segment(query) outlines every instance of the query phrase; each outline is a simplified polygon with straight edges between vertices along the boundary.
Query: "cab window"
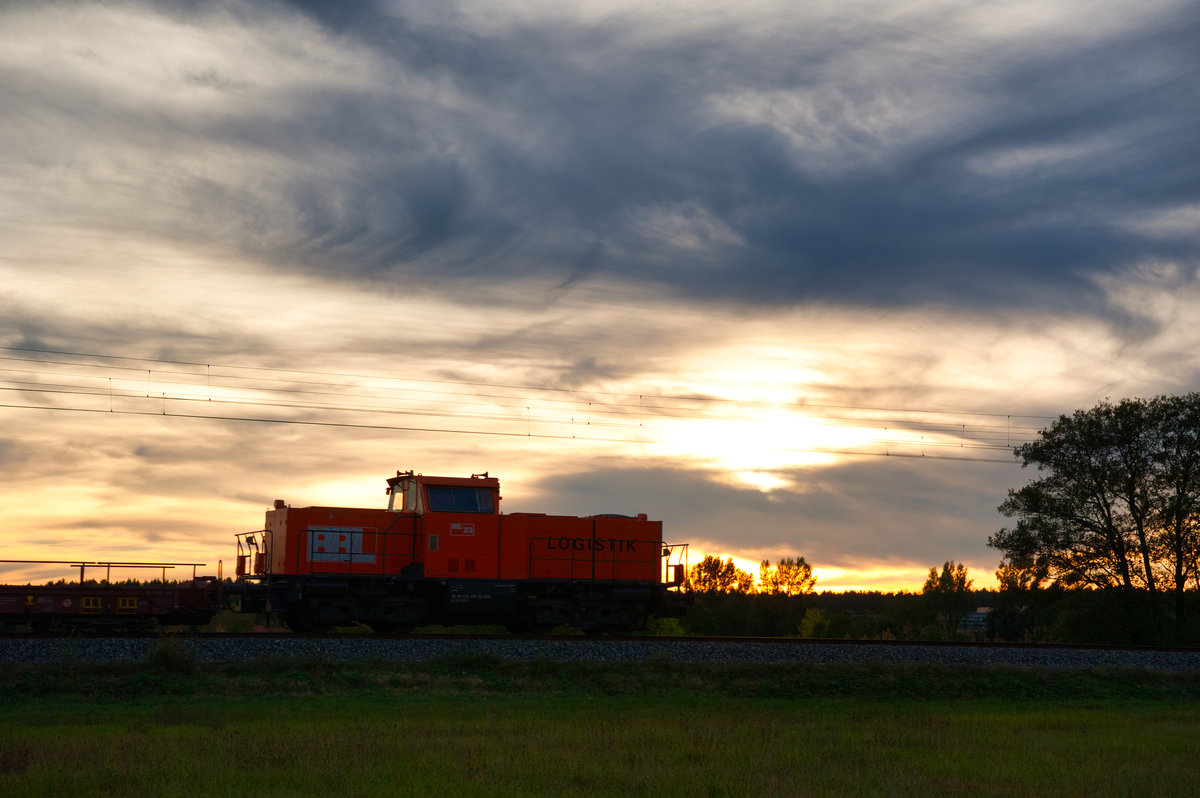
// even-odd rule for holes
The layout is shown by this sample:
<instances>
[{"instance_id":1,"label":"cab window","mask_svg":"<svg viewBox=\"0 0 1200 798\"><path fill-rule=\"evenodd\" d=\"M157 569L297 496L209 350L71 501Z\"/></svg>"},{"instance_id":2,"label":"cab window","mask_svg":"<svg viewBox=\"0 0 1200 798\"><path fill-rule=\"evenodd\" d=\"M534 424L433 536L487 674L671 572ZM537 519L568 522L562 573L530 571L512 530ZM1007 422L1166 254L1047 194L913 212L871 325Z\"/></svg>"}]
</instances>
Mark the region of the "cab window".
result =
<instances>
[{"instance_id":1,"label":"cab window","mask_svg":"<svg viewBox=\"0 0 1200 798\"><path fill-rule=\"evenodd\" d=\"M438 486L427 486L428 510L438 512L494 513L493 493L491 489L485 488Z\"/></svg>"}]
</instances>

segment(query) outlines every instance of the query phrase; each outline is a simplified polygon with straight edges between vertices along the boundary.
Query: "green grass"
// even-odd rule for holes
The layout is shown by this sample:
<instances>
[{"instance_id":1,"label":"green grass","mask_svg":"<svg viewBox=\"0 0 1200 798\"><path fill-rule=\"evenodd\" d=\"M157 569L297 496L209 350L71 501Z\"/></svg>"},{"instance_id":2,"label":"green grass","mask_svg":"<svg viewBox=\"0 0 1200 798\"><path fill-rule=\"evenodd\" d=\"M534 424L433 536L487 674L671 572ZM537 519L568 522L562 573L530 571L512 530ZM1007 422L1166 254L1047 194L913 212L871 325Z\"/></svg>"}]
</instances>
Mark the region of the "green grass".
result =
<instances>
[{"instance_id":1,"label":"green grass","mask_svg":"<svg viewBox=\"0 0 1200 798\"><path fill-rule=\"evenodd\" d=\"M505 662L482 656L420 664L336 663L319 660L208 667L161 657L141 665L12 666L0 675L0 795L522 795L1088 795L1188 795L1200 778L1200 676L1133 671L1070 672L856 666L703 666L662 661L621 665Z\"/></svg>"}]
</instances>

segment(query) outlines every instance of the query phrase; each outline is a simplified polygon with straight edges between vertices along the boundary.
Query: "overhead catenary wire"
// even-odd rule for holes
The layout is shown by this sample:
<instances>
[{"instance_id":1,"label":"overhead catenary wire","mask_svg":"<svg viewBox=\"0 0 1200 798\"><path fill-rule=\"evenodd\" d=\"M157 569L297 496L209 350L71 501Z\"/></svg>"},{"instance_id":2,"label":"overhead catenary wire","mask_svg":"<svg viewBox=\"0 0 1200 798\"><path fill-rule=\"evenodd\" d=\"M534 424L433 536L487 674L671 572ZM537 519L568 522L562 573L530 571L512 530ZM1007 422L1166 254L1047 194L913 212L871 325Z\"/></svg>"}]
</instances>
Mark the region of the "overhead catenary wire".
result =
<instances>
[{"instance_id":1,"label":"overhead catenary wire","mask_svg":"<svg viewBox=\"0 0 1200 798\"><path fill-rule=\"evenodd\" d=\"M440 380L133 357L22 347L0 347L0 360L25 367L0 369L0 390L13 394L44 396L46 404L10 402L4 408L96 412L97 408L53 404L58 398L105 397L105 411L117 414L387 430L585 440L614 443L665 444L662 433L673 425L690 422L754 425L766 409L792 414L786 424L796 430L808 425L831 429L877 429L884 435L860 441L862 446L883 445L883 452L812 445L802 451L844 455L918 456L898 449L957 449L979 455L955 455L954 459L983 461L982 452L1008 450L1039 431L1027 422L1049 420L1047 416L920 408L893 408L729 398L720 396L637 393L494 382ZM387 417L399 416L455 419L456 426L384 423ZM214 407L245 408L245 412L183 412L179 406L201 402ZM140 399L158 402L155 411L129 406ZM621 428L639 431L635 437L619 437ZM525 427L520 433L502 426L519 422ZM593 429L592 434L579 434L579 427ZM1027 423L1014 427L1014 418Z\"/></svg>"},{"instance_id":2,"label":"overhead catenary wire","mask_svg":"<svg viewBox=\"0 0 1200 798\"><path fill-rule=\"evenodd\" d=\"M162 413L151 411L90 409L86 408L70 408L0 403L0 409L17 409L118 415L166 417L184 419L340 428L367 430L489 436L585 442L642 444L653 443L644 439L633 439L549 434L545 433L480 430L339 422L328 421L182 413ZM853 450L813 447L795 452L847 456L887 457L998 463L1013 463L1011 458L992 458L931 454L919 452Z\"/></svg>"},{"instance_id":3,"label":"overhead catenary wire","mask_svg":"<svg viewBox=\"0 0 1200 798\"><path fill-rule=\"evenodd\" d=\"M597 407L636 409L639 416L647 411L659 415L681 412L687 415L697 415L697 405L722 405L720 411L723 416L729 416L729 404L749 407L781 404L759 400L706 396L674 396L638 394L638 403L601 403L590 397L586 403L590 411L597 412ZM923 408L888 408L824 404L803 402L791 405L792 409L812 408L911 414L944 414L986 416L1011 420L1012 414L982 413L974 411L952 411ZM377 375L346 375L340 373L336 376L359 376L365 379L399 382L434 382L459 386L487 385L537 391L549 390L589 397L600 395L634 397L633 393L602 392L591 390L552 388L541 386L519 386L495 383L434 381L384 377ZM156 376L164 373L196 377L196 373L175 371L114 366L113 368L147 374L147 392L153 392L152 385L179 384L179 381L156 380ZM460 392L430 391L443 404L448 396L489 399L506 398L517 400L520 404L512 406L525 406L527 399L526 395L515 396L507 394L465 394ZM225 379L258 382L265 380L293 385L313 385L342 388L349 387L343 384L295 380L276 380L254 376L224 375ZM64 363L60 361L35 360L30 358L0 358L0 360L19 360L47 366L73 365L94 368L108 368L109 364ZM343 391L315 391L293 388L270 388L272 392L321 395L348 395ZM204 392L208 393L212 386L212 364L193 364L204 369L203 380ZM688 407L647 404L646 399L657 400L667 399L694 403ZM376 391L398 391L413 392L412 388L372 385L370 389ZM8 372L40 375L57 372L25 370L0 370ZM582 403L583 399L551 399L539 398L539 401ZM241 366L218 366L218 368L234 368L246 371L260 368ZM361 398L378 398L378 394L365 394L349 394ZM328 372L303 372L289 369L292 373L315 374L333 374ZM86 355L90 357L124 359L118 356L98 355ZM837 416L844 420L861 420L861 417ZM187 361L160 361L175 364ZM87 375L68 375L85 379ZM79 353L66 353L75 356L86 356ZM1028 416L1028 418L1043 418L1047 417ZM282 369L268 369L277 372Z\"/></svg>"},{"instance_id":4,"label":"overhead catenary wire","mask_svg":"<svg viewBox=\"0 0 1200 798\"><path fill-rule=\"evenodd\" d=\"M425 432L443 434L486 435L509 437L551 439L556 440L590 440L598 442L645 443L647 441L635 439L589 438L581 436L483 430L473 430L376 424L368 424L296 419L278 419L274 418L180 413L170 413L168 417L184 419L293 425L387 431ZM64 408L0 403L0 408L71 412L158 417L165 414L152 411L88 409L84 408Z\"/></svg>"},{"instance_id":5,"label":"overhead catenary wire","mask_svg":"<svg viewBox=\"0 0 1200 798\"><path fill-rule=\"evenodd\" d=\"M400 409L396 408L253 400L249 399L215 399L204 396L126 391L100 390L45 385L38 387L25 386L21 387L0 386L0 391L50 395L103 397L107 399L109 412L113 411L115 399L151 399L163 402L196 403L309 411L333 411L345 413L418 416L518 423L523 423L528 430L533 419L528 405L524 416L456 412L429 408ZM896 438L882 438L872 441L881 444L1006 450L1011 446L988 443L986 434L972 441L941 441L931 440L915 441ZM596 427L662 430L664 425L637 424L590 420L588 426ZM852 425L832 425L821 419L798 419L793 423L798 426L820 426L826 428L875 428L863 422ZM169 411L165 407L154 415L170 415L179 417L236 420L233 416L210 416ZM537 423L562 425L575 423L575 419L556 416L542 416ZM74 410L83 408L49 407L45 405L10 405L15 408ZM388 425L369 425L348 424L344 426L369 426L373 428L388 428ZM284 424L289 419L272 419ZM655 441L642 439L636 442L651 443ZM593 438L597 440L614 440L618 439Z\"/></svg>"},{"instance_id":6,"label":"overhead catenary wire","mask_svg":"<svg viewBox=\"0 0 1200 798\"><path fill-rule=\"evenodd\" d=\"M73 390L34 388L16 388L0 386L1 391L77 396L108 396L111 410L113 398L146 399L176 402L197 402L215 405L236 405L263 408L334 411L352 413L371 413L385 415L407 415L501 421L518 421L516 417L476 413L472 414L451 412L431 409L401 409L377 407L362 407L326 404L273 402L248 400L212 399L201 396L159 393L143 395L130 393L118 393L88 390ZM642 425L607 422L595 422L592 426L622 428L646 428ZM539 419L545 423L570 423L569 419L553 417ZM68 411L76 408L56 408ZM181 413L170 414L183 417Z\"/></svg>"},{"instance_id":7,"label":"overhead catenary wire","mask_svg":"<svg viewBox=\"0 0 1200 798\"><path fill-rule=\"evenodd\" d=\"M642 394L639 398L638 412L640 419L648 409L651 415L678 418L694 418L707 417L716 412L722 420L728 420L753 414L753 408L768 404L775 405L779 404L750 400L734 400L709 396L671 397L676 401L693 401L692 407L661 407L645 403L646 395ZM839 415L835 417L826 416L821 419L821 423L828 425L830 421L841 421L856 426L876 426L880 421L876 418L865 418L861 416L852 416ZM586 404L586 414L590 422L597 423L597 416L605 414L603 405L593 398L589 398ZM204 369L204 392L207 398L212 398L212 364L191 364ZM861 410L879 411L884 408L858 408L847 405L818 405L807 403L799 405L792 405L792 409L812 407L823 407L854 411ZM321 391L317 392L292 389L282 389L276 388L269 391L273 393L284 392L300 395L346 395L346 391L333 392ZM933 431L943 431L947 429L945 425L932 422L916 421L909 419L908 426L920 427ZM909 415L938 413L944 414L948 411L938 410L904 408L906 409L892 408L893 412ZM60 360L36 361L42 366L59 366L63 365L101 367L106 364L83 364L76 362L65 364ZM444 406L450 396L464 398L487 399L489 395L477 395L473 398L458 392L443 394L439 393L438 403ZM146 395L155 393L155 369L146 369L147 375ZM129 360L120 356L98 355L86 355L82 353L64 353L76 357L90 357ZM598 392L573 389L554 389L561 393L570 390L585 397L593 397ZM1011 415L991 414L984 414L968 411L972 415L1011 419ZM151 361L145 358L137 358L142 362L154 362L174 364L187 364L189 361ZM973 432L978 436L986 435L986 431L983 425L973 425ZM327 406L333 409L346 410L368 410L372 408L353 408L343 405ZM140 365L136 367L117 366L118 369L140 373L144 368ZM366 394L356 393L347 395L358 398L381 398L376 394ZM331 374L328 372L302 372L298 370L287 370L292 373L303 374ZM471 401L461 403L468 406L483 404L495 404L490 402ZM187 394L174 390L171 395L178 398L187 398ZM361 375L373 380L390 379L376 375ZM241 366L232 367L218 366L222 368L236 368L247 371L257 368ZM79 390L82 386L61 386L65 390ZM1015 430L1019 433L1031 434L1036 431L1031 428L1027 430ZM517 408L529 406L522 400L519 404L508 405ZM1006 438L1010 436L1014 430L1006 426L1005 431ZM60 354L55 350L35 350L43 353ZM965 425L955 425L954 430L960 432L965 429ZM237 378L253 381L260 381L255 376ZM41 373L21 369L21 373L40 375ZM177 382L164 383L160 381L156 385L178 385ZM486 384L460 382L458 386ZM542 390L540 386L524 386L531 390ZM302 381L307 384L330 385L327 383L312 383L312 381ZM623 395L615 392L604 392L609 396ZM583 399L573 400L577 404L582 404ZM371 386L371 390L379 390L379 386ZM661 399L661 396L652 396L651 399ZM182 376L196 376L189 372ZM520 400L525 397L511 397L507 397ZM751 409L738 411L738 407ZM963 414L958 411L950 411L958 415ZM30 362L30 357L21 359ZM106 380L111 385L112 377ZM25 383L25 385L33 385L37 383ZM490 386L498 383L485 383ZM282 369L270 369L277 372ZM376 408L382 410L387 408Z\"/></svg>"},{"instance_id":8,"label":"overhead catenary wire","mask_svg":"<svg viewBox=\"0 0 1200 798\"><path fill-rule=\"evenodd\" d=\"M50 394L103 395L109 397L161 396L178 401L200 400L217 403L254 405L298 409L321 409L348 412L369 412L442 415L452 417L511 420L511 417L494 414L452 412L444 410L420 409L400 410L388 405L351 405L343 403L291 401L265 401L246 398L214 398L210 389L200 393L193 393L124 389L114 388L113 378L108 377L98 390L76 384L10 380L0 380L10 385L0 385L0 390ZM873 427L877 425L876 420L859 417L837 416L823 416L818 419L797 418L796 424L818 423L824 426ZM906 428L934 432L955 431L965 438L966 424L949 426L933 422L919 421L907 421ZM1003 436L1006 441L1011 437L1012 429L973 425L972 436L977 440ZM589 422L602 426L655 426L600 420L591 422L591 403L587 405ZM702 418L699 414L674 415L663 412L654 415L664 418ZM722 419L738 418L751 419L746 413L721 414ZM438 401L439 407L473 404ZM546 421L564 422L568 419L560 416L542 418ZM518 406L508 406L529 413L528 403ZM369 395L344 394L352 398L374 398ZM320 396L337 396L335 392L314 392ZM1028 428L1019 431L1031 435L1035 430ZM831 420L844 423L830 425Z\"/></svg>"},{"instance_id":9,"label":"overhead catenary wire","mask_svg":"<svg viewBox=\"0 0 1200 798\"><path fill-rule=\"evenodd\" d=\"M490 382L438 380L433 379L304 370L264 366L249 366L152 359L111 355L81 353L14 347L0 347L0 351L20 351L59 355L165 364L248 371L258 371L356 379L366 379L472 387L488 387L592 396L617 396L638 399L637 403L621 404L616 406L643 408L643 399L692 401L698 403L723 403L733 401L745 405L776 405L780 403L753 399L733 400L723 397L623 392ZM798 408L853 410L871 412L924 414L947 414L1004 419L1019 418L1053 420L1054 416L925 408L897 408L815 403L803 401L794 405ZM137 367L114 367L140 372L148 370L143 366ZM54 364L58 362L40 360L35 362ZM101 367L107 367L100 364L77 364ZM284 380L292 384L304 381ZM0 360L14 359L0 356ZM183 374L192 372L170 372ZM269 379L252 377L247 379Z\"/></svg>"}]
</instances>

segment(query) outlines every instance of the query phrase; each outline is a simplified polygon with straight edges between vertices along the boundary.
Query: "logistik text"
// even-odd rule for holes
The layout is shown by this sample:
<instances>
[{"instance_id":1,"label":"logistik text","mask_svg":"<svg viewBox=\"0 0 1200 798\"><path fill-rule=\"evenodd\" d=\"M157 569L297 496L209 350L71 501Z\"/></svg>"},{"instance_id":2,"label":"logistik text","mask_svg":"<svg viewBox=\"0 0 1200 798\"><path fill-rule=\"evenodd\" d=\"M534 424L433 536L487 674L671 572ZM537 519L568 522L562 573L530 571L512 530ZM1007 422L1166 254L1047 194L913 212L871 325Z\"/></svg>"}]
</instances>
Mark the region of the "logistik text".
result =
<instances>
[{"instance_id":1,"label":"logistik text","mask_svg":"<svg viewBox=\"0 0 1200 798\"><path fill-rule=\"evenodd\" d=\"M622 552L636 552L635 540L574 538L561 537L546 539L546 545L548 550L563 551L567 550L601 552L609 551Z\"/></svg>"}]
</instances>

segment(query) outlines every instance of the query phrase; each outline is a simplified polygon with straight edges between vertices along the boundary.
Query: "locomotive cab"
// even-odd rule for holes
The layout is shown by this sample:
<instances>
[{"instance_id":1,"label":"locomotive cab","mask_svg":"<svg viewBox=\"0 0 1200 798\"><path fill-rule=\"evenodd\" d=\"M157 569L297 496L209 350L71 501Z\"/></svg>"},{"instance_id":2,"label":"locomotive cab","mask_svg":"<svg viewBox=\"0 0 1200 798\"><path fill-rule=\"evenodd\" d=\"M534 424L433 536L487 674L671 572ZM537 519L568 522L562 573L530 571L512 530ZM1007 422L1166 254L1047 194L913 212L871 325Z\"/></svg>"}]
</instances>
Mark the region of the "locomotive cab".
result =
<instances>
[{"instance_id":1,"label":"locomotive cab","mask_svg":"<svg viewBox=\"0 0 1200 798\"><path fill-rule=\"evenodd\" d=\"M427 510L433 512L460 512L486 514L498 514L499 480L489 477L487 473L473 475L469 478L436 477L430 478L410 472L400 472L394 477L387 479L389 500L388 511L425 515Z\"/></svg>"},{"instance_id":2,"label":"locomotive cab","mask_svg":"<svg viewBox=\"0 0 1200 798\"><path fill-rule=\"evenodd\" d=\"M430 477L406 472L388 480L389 512L415 515L414 527L422 571L425 577L466 578L501 578L498 550L500 533L499 480L484 473L465 478L451 477Z\"/></svg>"}]
</instances>

